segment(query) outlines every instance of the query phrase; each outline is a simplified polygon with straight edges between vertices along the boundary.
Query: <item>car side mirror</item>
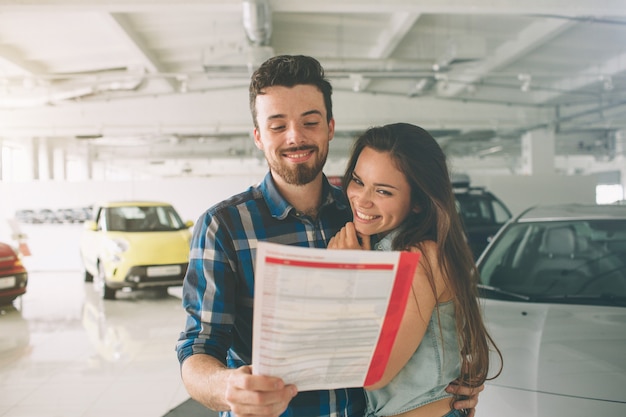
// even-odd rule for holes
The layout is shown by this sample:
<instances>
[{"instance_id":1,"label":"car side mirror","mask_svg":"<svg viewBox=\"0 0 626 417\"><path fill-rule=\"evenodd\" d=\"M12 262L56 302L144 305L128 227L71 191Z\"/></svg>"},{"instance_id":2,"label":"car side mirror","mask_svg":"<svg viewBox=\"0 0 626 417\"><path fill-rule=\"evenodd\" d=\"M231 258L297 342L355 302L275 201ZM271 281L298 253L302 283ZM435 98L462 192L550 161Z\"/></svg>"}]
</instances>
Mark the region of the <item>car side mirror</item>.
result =
<instances>
[{"instance_id":1,"label":"car side mirror","mask_svg":"<svg viewBox=\"0 0 626 417\"><path fill-rule=\"evenodd\" d=\"M97 224L95 221L91 221L89 220L84 222L84 228L87 230L92 231L96 231L97 229Z\"/></svg>"},{"instance_id":2,"label":"car side mirror","mask_svg":"<svg viewBox=\"0 0 626 417\"><path fill-rule=\"evenodd\" d=\"M191 228L194 224L194 222L190 220L189 220L185 222L185 226L188 228Z\"/></svg>"}]
</instances>

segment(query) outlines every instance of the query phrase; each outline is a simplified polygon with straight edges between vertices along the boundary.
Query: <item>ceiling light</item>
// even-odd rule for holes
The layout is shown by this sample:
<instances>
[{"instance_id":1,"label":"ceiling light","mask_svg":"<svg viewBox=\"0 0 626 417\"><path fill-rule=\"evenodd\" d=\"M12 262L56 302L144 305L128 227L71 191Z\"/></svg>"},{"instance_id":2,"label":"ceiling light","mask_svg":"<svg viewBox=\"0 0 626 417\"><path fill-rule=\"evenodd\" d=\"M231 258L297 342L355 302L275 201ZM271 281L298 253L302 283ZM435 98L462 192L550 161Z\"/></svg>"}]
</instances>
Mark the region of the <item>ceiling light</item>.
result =
<instances>
[{"instance_id":1,"label":"ceiling light","mask_svg":"<svg viewBox=\"0 0 626 417\"><path fill-rule=\"evenodd\" d=\"M527 92L530 90L532 78L533 77L529 74L525 73L522 73L518 74L518 79L521 83L520 90L523 92Z\"/></svg>"},{"instance_id":2,"label":"ceiling light","mask_svg":"<svg viewBox=\"0 0 626 417\"><path fill-rule=\"evenodd\" d=\"M350 73L349 78L352 83L352 90L355 92L359 92L361 91L364 80L363 76L360 74L351 74Z\"/></svg>"},{"instance_id":3,"label":"ceiling light","mask_svg":"<svg viewBox=\"0 0 626 417\"><path fill-rule=\"evenodd\" d=\"M189 79L188 75L184 74L180 74L176 76L176 79L179 83L179 92L185 94L183 93L187 93L188 89L188 79Z\"/></svg>"},{"instance_id":4,"label":"ceiling light","mask_svg":"<svg viewBox=\"0 0 626 417\"><path fill-rule=\"evenodd\" d=\"M498 145L476 152L476 156L483 157L492 154L500 152L503 150L503 146L499 145Z\"/></svg>"},{"instance_id":5,"label":"ceiling light","mask_svg":"<svg viewBox=\"0 0 626 417\"><path fill-rule=\"evenodd\" d=\"M423 78L418 81L415 85L412 91L409 92L409 97L419 96L423 94L429 90L437 81L432 77L426 77L428 78Z\"/></svg>"},{"instance_id":6,"label":"ceiling light","mask_svg":"<svg viewBox=\"0 0 626 417\"><path fill-rule=\"evenodd\" d=\"M614 85L612 79L613 78L609 75L605 76L601 76L600 78L603 83L603 87L604 91L610 91L614 89Z\"/></svg>"},{"instance_id":7,"label":"ceiling light","mask_svg":"<svg viewBox=\"0 0 626 417\"><path fill-rule=\"evenodd\" d=\"M436 62L432 66L432 70L435 72L445 71L449 69L450 65L455 59L457 55L457 48L455 42L448 42L446 49L442 55L437 58Z\"/></svg>"},{"instance_id":8,"label":"ceiling light","mask_svg":"<svg viewBox=\"0 0 626 417\"><path fill-rule=\"evenodd\" d=\"M448 76L444 74L437 73L433 76L438 83L438 87L440 91L445 91L449 86L449 80Z\"/></svg>"}]
</instances>

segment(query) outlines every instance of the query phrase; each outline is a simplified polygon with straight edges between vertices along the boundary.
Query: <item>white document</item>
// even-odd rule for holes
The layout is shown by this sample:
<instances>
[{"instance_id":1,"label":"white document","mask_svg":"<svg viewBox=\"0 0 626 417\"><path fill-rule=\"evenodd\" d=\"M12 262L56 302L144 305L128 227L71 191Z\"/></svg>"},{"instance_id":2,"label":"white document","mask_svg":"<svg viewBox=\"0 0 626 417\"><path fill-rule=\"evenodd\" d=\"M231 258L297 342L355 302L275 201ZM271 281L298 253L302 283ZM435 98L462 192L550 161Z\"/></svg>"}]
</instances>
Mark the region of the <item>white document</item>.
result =
<instances>
[{"instance_id":1,"label":"white document","mask_svg":"<svg viewBox=\"0 0 626 417\"><path fill-rule=\"evenodd\" d=\"M277 376L289 384L295 384L300 391L356 387L373 384L382 377L404 310L419 257L417 253L304 248L259 242L256 259L252 362L254 374Z\"/></svg>"}]
</instances>

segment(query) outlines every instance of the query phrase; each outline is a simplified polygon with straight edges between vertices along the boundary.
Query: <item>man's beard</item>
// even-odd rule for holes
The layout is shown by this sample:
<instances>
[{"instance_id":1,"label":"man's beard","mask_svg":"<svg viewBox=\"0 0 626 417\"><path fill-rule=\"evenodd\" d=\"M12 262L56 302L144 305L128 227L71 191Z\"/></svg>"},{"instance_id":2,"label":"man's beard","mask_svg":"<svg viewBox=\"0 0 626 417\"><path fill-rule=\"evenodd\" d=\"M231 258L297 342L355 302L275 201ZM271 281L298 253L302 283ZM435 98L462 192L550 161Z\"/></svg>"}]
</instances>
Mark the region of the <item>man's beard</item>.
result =
<instances>
[{"instance_id":1,"label":"man's beard","mask_svg":"<svg viewBox=\"0 0 626 417\"><path fill-rule=\"evenodd\" d=\"M323 169L326 161L327 154L321 155L318 147L308 147L306 148L299 148L296 150L314 149L317 151L315 155L317 156L313 162L312 166L304 164L299 164L294 166L290 166L285 163L281 163L282 159L274 160L270 161L266 156L266 159L273 173L281 177L287 184L300 186L305 185L313 181Z\"/></svg>"}]
</instances>

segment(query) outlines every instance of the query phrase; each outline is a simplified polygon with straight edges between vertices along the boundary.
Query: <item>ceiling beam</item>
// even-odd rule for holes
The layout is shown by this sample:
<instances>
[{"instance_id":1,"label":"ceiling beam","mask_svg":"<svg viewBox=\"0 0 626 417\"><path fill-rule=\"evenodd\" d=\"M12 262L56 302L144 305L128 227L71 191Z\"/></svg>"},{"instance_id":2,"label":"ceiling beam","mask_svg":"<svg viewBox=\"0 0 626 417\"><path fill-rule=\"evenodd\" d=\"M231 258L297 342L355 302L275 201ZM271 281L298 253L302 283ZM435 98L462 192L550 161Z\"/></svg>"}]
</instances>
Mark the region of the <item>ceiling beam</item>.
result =
<instances>
[{"instance_id":1,"label":"ceiling beam","mask_svg":"<svg viewBox=\"0 0 626 417\"><path fill-rule=\"evenodd\" d=\"M592 84L602 82L606 83L607 93L610 89L611 77L620 73L626 71L626 53L622 53L609 59L604 62L591 66L572 77L566 78L552 84L549 89L555 91L538 92L532 94L536 103L546 103L568 92L583 88Z\"/></svg>"},{"instance_id":2,"label":"ceiling beam","mask_svg":"<svg viewBox=\"0 0 626 417\"><path fill-rule=\"evenodd\" d=\"M194 134L212 135L249 133L252 129L249 113L247 92L244 88L209 92L136 97L124 99L67 103L63 105L7 110L0 110L0 137L99 135ZM398 120L417 123L429 129L469 129L491 127L514 129L527 124L547 123L553 115L540 107L521 109L506 105L474 103L427 98L416 100L400 96L334 91L333 97L337 131L361 131L373 124L383 124ZM172 109L186 109L173 113Z\"/></svg>"},{"instance_id":3,"label":"ceiling beam","mask_svg":"<svg viewBox=\"0 0 626 417\"><path fill-rule=\"evenodd\" d=\"M514 39L504 43L491 54L479 63L470 69L461 72L450 74L450 77L460 82L451 84L444 89L440 89L439 94L446 97L454 97L464 92L468 86L479 81L490 73L499 69L527 54L531 51L552 39L576 24L570 21L559 19L546 19L538 21L532 23L522 30Z\"/></svg>"},{"instance_id":4,"label":"ceiling beam","mask_svg":"<svg viewBox=\"0 0 626 417\"><path fill-rule=\"evenodd\" d=\"M435 2L431 0L363 0L356 2L352 1L320 0L313 2L309 0L272 0L272 8L273 12L302 12L319 13L323 11L330 13L388 13L401 12L424 13L505 14L551 14L563 16L626 16L626 9L622 0L598 0L593 2L586 0L529 0L522 2L515 0L475 0L471 2L464 0L443 0ZM176 1L166 0L32 0L26 1L0 0L0 11L75 11L98 10L112 13L121 12L165 11L169 10L179 12L188 11L241 12L241 2L230 0L180 0Z\"/></svg>"},{"instance_id":5,"label":"ceiling beam","mask_svg":"<svg viewBox=\"0 0 626 417\"><path fill-rule=\"evenodd\" d=\"M420 13L393 13L390 17L389 24L384 30L380 32L376 41L367 54L368 58L373 59L386 59L390 57L400 43L415 24L420 17ZM372 79L365 79L360 75L355 74L353 81L354 85L352 90L357 91L361 91L366 90Z\"/></svg>"},{"instance_id":6,"label":"ceiling beam","mask_svg":"<svg viewBox=\"0 0 626 417\"><path fill-rule=\"evenodd\" d=\"M137 58L138 62L150 73L155 74L168 72L167 70L146 44L144 40L135 32L127 18L123 15L119 14L102 13L101 16L102 20L108 24L118 35L118 36L134 54ZM169 77L163 79L169 84L171 91L177 91L179 86L177 80Z\"/></svg>"},{"instance_id":7,"label":"ceiling beam","mask_svg":"<svg viewBox=\"0 0 626 417\"><path fill-rule=\"evenodd\" d=\"M413 27L421 15L418 13L396 13L391 14L388 27L384 31L380 32L376 41L368 53L368 58L374 59L389 58L399 44Z\"/></svg>"},{"instance_id":8,"label":"ceiling beam","mask_svg":"<svg viewBox=\"0 0 626 417\"><path fill-rule=\"evenodd\" d=\"M13 48L4 45L0 45L0 74L4 76L12 76L16 75L21 76L28 75L32 75L44 72L44 68L43 66L29 61L25 59Z\"/></svg>"}]
</instances>

